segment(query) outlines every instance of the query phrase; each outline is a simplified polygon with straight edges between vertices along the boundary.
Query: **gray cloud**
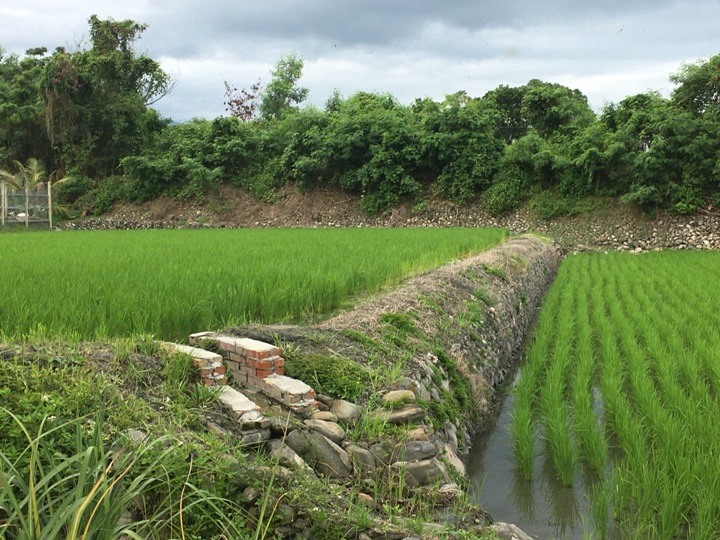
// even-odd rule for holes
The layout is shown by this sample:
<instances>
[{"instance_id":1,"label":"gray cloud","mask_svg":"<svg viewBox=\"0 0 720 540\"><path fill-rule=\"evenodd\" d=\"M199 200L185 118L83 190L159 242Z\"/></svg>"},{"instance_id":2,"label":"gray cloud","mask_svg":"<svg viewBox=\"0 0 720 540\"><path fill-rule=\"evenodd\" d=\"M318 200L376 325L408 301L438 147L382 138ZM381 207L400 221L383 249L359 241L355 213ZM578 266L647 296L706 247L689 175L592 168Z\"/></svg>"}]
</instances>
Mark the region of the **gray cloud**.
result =
<instances>
[{"instance_id":1,"label":"gray cloud","mask_svg":"<svg viewBox=\"0 0 720 540\"><path fill-rule=\"evenodd\" d=\"M6 0L0 8L0 15L5 22L0 46L19 53L32 46L72 45L86 34L89 14L96 13L101 17L132 18L150 25L137 47L160 61L165 68L179 76L179 83L173 95L157 104L162 113L177 120L223 115L223 80L242 86L262 77L265 81L277 58L294 50L306 59L302 84L310 88L310 102L321 106L335 87L347 96L359 90L390 92L404 102L426 96L441 99L444 95L462 89L479 96L500 84L520 85L534 78L565 84L585 92L594 107L649 89L671 90L666 77L683 63L717 53L717 22L720 18L720 2L714 0L608 0L589 3L566 0L545 1L451 0L443 3L429 0L320 0L210 1L201 3L189 0L103 1L58 0L52 4L38 0Z\"/></svg>"}]
</instances>

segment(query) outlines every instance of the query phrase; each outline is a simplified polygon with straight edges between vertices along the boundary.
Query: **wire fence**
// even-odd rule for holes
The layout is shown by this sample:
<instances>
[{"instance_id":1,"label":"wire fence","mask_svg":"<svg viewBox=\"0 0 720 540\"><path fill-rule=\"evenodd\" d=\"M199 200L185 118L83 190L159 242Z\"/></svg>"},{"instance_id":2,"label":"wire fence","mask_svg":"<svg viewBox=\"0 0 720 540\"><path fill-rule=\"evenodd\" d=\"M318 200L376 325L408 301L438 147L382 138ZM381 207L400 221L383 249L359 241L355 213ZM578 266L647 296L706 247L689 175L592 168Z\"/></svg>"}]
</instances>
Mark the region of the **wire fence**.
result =
<instances>
[{"instance_id":1,"label":"wire fence","mask_svg":"<svg viewBox=\"0 0 720 540\"><path fill-rule=\"evenodd\" d=\"M10 189L5 182L0 181L0 225L3 226L21 223L27 226L32 223L47 223L52 227L52 219L51 198L49 192L42 187L41 185L39 189L34 189L27 192Z\"/></svg>"}]
</instances>

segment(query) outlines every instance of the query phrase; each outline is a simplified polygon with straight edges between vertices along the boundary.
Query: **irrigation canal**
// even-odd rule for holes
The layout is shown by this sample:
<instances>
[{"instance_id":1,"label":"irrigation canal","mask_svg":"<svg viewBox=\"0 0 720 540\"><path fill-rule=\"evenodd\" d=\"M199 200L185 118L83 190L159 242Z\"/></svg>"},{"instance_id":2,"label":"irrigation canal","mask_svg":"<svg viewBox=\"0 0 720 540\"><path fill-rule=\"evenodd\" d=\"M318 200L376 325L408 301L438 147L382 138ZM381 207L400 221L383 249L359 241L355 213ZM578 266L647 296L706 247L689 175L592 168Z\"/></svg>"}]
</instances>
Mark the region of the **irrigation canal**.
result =
<instances>
[{"instance_id":1,"label":"irrigation canal","mask_svg":"<svg viewBox=\"0 0 720 540\"><path fill-rule=\"evenodd\" d=\"M580 474L571 488L563 486L549 462L544 459L541 444L536 451L533 482L527 482L515 466L512 450L512 440L509 432L514 405L514 393L505 390L499 397L498 405L500 412L494 425L478 435L469 456L468 471L471 482L470 490L472 499L490 513L495 520L515 524L535 539L581 539L585 531L591 530L593 525L586 484Z\"/></svg>"}]
</instances>

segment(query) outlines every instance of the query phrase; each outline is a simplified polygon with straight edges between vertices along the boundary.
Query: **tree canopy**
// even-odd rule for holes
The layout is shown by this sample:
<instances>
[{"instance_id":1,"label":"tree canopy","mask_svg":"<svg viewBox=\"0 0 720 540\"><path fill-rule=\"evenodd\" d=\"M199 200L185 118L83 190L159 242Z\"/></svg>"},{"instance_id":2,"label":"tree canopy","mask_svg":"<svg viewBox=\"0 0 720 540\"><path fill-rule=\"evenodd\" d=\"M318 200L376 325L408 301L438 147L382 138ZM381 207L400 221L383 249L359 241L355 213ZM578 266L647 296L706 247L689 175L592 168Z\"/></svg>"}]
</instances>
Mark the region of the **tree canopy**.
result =
<instances>
[{"instance_id":1,"label":"tree canopy","mask_svg":"<svg viewBox=\"0 0 720 540\"><path fill-rule=\"evenodd\" d=\"M231 116L173 124L149 107L172 89L173 80L156 61L134 50L146 26L130 20L90 18L88 47L76 50L32 48L23 56L0 54L0 169L35 157L48 168L72 173L73 181L62 186L63 197L91 211L103 212L119 201L141 201L166 193L177 197L199 199L225 182L239 186L262 198L271 198L277 188L290 181L302 191L328 185L359 195L367 212L382 212L403 201L418 202L429 196L442 196L463 203L479 197L495 214L512 210L531 197L546 215L565 211L572 202L588 196L611 196L647 208L666 207L678 212L692 212L706 203L720 204L720 55L682 66L670 79L677 85L670 98L648 91L607 105L596 115L581 91L536 79L517 87L502 85L478 98L459 90L441 100L419 99L406 106L389 94L359 92L347 98L335 91L323 109L303 105L309 90L299 85L304 64L297 54L287 54L277 62L266 85L257 82L240 91L226 82L226 105Z\"/></svg>"}]
</instances>

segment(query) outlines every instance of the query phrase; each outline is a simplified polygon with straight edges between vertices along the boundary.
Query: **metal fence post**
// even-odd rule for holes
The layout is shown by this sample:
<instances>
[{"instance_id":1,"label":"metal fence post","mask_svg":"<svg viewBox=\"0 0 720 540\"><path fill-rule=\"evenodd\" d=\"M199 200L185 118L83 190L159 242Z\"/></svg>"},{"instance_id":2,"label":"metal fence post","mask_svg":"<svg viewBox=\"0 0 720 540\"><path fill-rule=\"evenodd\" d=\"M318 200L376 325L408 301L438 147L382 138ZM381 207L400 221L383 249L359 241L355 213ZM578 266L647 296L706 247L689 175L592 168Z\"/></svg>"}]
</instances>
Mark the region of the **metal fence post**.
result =
<instances>
[{"instance_id":1,"label":"metal fence post","mask_svg":"<svg viewBox=\"0 0 720 540\"><path fill-rule=\"evenodd\" d=\"M5 181L0 179L0 209L1 223L4 228L5 224L5 220L7 211L6 190Z\"/></svg>"},{"instance_id":2,"label":"metal fence post","mask_svg":"<svg viewBox=\"0 0 720 540\"><path fill-rule=\"evenodd\" d=\"M47 191L48 215L49 227L51 231L53 227L52 216L52 184L49 178L47 184Z\"/></svg>"}]
</instances>

